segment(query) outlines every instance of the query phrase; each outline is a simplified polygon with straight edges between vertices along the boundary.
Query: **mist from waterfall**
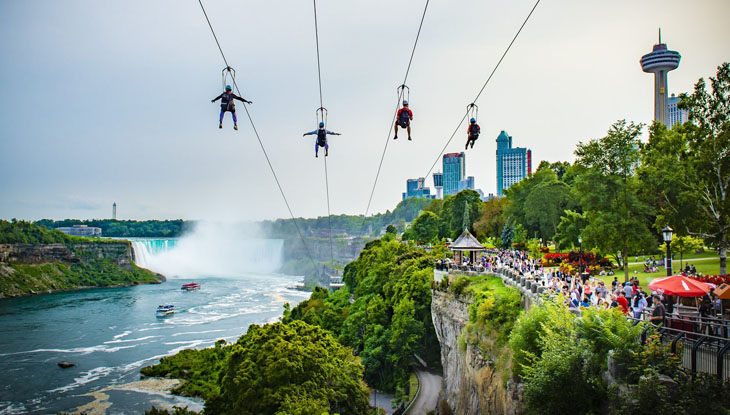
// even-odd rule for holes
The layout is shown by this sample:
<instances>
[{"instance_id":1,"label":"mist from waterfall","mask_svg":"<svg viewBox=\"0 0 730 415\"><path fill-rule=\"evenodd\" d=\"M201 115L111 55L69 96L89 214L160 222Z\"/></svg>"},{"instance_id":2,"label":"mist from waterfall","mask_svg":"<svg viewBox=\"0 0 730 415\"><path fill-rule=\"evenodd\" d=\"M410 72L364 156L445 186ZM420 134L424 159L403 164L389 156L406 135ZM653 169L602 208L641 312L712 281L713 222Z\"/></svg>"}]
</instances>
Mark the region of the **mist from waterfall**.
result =
<instances>
[{"instance_id":1,"label":"mist from waterfall","mask_svg":"<svg viewBox=\"0 0 730 415\"><path fill-rule=\"evenodd\" d=\"M232 224L208 222L197 222L192 232L175 239L132 239L135 256L135 263L139 266L162 274L169 278L199 278L208 276L225 277L237 277L254 273L274 273L281 267L283 240L257 238L259 233L255 225L247 224Z\"/></svg>"}]
</instances>

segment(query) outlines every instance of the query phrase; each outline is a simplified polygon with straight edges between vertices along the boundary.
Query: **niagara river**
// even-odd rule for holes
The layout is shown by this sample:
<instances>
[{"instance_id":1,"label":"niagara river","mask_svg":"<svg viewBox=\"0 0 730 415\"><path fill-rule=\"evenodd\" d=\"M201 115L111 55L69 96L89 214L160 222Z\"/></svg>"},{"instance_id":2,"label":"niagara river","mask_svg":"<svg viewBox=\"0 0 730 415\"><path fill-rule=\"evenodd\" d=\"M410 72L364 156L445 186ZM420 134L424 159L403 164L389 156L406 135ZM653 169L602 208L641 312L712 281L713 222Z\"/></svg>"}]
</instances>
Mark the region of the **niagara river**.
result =
<instances>
[{"instance_id":1,"label":"niagara river","mask_svg":"<svg viewBox=\"0 0 730 415\"><path fill-rule=\"evenodd\" d=\"M276 272L281 259L282 241L264 239L236 240L202 230L194 237L177 240L138 239L132 241L136 264L167 276L167 282L161 284L68 292L11 299L0 301L0 325L4 332L0 339L0 414L31 413L55 413L63 411L82 411L86 413L142 413L153 406L186 406L194 410L201 410L203 402L169 394L167 390L174 380L141 380L140 368L156 363L160 358L187 348L210 347L220 338L233 343L251 325L277 321L286 302L295 305L309 294L292 288L302 277L283 275ZM175 304L175 314L157 318L155 311L159 304ZM188 292L181 290L182 284L198 282L202 289ZM65 369L56 364L64 360L76 365Z\"/></svg>"}]
</instances>

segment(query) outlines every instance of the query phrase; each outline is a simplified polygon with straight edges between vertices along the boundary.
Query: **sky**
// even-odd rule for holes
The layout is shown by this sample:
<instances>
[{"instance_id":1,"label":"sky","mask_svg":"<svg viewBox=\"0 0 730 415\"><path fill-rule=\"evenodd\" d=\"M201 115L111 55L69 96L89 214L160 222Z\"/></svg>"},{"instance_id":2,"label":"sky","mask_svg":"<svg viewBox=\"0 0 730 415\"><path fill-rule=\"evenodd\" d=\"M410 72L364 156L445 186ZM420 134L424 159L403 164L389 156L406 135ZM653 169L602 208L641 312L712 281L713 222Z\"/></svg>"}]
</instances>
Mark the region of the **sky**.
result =
<instances>
[{"instance_id":1,"label":"sky","mask_svg":"<svg viewBox=\"0 0 730 415\"><path fill-rule=\"evenodd\" d=\"M112 203L117 202L119 219L259 220L290 216L253 132L239 103L239 131L234 131L228 113L222 130L217 128L219 106L209 101L221 92L221 70L225 66L196 0L129 0L122 2L27 0L0 0L0 219L110 218ZM496 138L502 129L514 137L514 146L532 148L534 168L541 161L573 160L576 143L603 136L613 122L624 119L650 124L653 116L653 75L641 72L639 60L657 41L657 28L662 27L662 40L683 56L679 68L669 74L669 92L689 92L700 77L715 76L717 66L730 59L730 0L629 0L595 1L542 0L478 102L482 136L466 156L466 171L485 193L496 193ZM332 214L364 214L389 130L396 101L425 2L413 0L321 0L317 2L324 102L329 111L328 129L343 135L331 138L327 164ZM314 138L301 135L316 128L315 111L319 106L313 8L309 0L203 1L244 97L255 102L249 109L295 217L315 217L327 214L324 158L313 155ZM535 0L431 0L408 80L413 121L413 140L389 141L369 214L391 209L400 201L407 179L425 175L533 5ZM462 151L467 131L463 124L446 152Z\"/></svg>"}]
</instances>

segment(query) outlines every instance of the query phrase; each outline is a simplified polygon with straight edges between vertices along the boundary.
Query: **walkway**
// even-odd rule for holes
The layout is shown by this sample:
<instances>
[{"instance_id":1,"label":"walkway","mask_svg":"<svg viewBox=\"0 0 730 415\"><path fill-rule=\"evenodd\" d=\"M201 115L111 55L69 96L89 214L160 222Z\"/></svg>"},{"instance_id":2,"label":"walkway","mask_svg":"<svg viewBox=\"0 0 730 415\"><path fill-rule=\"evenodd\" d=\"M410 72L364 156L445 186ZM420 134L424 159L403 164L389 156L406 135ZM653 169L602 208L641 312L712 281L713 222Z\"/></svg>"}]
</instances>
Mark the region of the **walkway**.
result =
<instances>
[{"instance_id":1,"label":"walkway","mask_svg":"<svg viewBox=\"0 0 730 415\"><path fill-rule=\"evenodd\" d=\"M421 369L416 369L416 374L418 377L420 385L420 391L413 405L407 413L410 415L425 415L430 411L436 409L438 402L438 397L443 385L443 379L440 375Z\"/></svg>"}]
</instances>

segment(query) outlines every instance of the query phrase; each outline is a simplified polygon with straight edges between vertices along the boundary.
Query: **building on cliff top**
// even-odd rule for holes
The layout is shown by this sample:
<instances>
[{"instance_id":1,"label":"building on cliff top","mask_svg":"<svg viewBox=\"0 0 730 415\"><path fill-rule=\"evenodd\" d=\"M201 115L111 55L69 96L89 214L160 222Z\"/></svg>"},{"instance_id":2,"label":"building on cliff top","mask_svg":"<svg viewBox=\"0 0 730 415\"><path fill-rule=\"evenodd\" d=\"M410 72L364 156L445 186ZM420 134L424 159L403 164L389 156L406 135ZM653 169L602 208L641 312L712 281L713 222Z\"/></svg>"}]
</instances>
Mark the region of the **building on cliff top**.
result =
<instances>
[{"instance_id":1,"label":"building on cliff top","mask_svg":"<svg viewBox=\"0 0 730 415\"><path fill-rule=\"evenodd\" d=\"M74 225L71 227L59 227L55 229L60 231L68 235L72 236L95 237L100 237L102 233L102 229L98 227L89 227L86 225Z\"/></svg>"}]
</instances>

